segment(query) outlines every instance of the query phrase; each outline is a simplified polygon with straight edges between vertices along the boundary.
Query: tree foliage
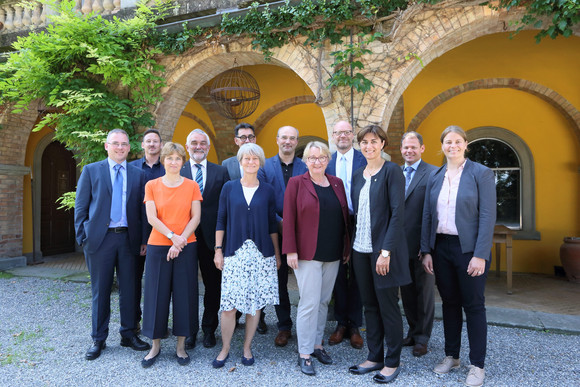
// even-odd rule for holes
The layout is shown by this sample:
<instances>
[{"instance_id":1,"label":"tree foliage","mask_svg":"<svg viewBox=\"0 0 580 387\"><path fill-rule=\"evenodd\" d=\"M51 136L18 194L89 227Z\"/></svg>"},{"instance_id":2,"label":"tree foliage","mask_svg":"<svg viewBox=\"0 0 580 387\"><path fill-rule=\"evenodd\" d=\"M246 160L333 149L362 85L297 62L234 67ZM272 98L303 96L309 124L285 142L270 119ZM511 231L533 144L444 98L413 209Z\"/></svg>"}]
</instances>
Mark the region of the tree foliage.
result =
<instances>
[{"instance_id":1,"label":"tree foliage","mask_svg":"<svg viewBox=\"0 0 580 387\"><path fill-rule=\"evenodd\" d=\"M81 165L106 157L103 144L107 131L116 128L121 128L127 131L136 150L136 129L154 124L151 107L161 99L160 88L166 84L161 74L163 69L154 58L161 50L148 44L148 37L155 26L155 21L166 15L167 7L161 3L151 9L140 3L133 18L122 20L115 17L107 19L95 14L84 15L74 12L75 0L64 0L58 4L52 3L59 14L50 16L50 22L45 31L31 33L18 39L12 46L17 51L12 53L6 63L0 65L0 103L10 103L15 114L28 109L32 102L41 99L49 109L36 126L35 131L47 126L55 128L55 138L75 153Z\"/></svg>"}]
</instances>

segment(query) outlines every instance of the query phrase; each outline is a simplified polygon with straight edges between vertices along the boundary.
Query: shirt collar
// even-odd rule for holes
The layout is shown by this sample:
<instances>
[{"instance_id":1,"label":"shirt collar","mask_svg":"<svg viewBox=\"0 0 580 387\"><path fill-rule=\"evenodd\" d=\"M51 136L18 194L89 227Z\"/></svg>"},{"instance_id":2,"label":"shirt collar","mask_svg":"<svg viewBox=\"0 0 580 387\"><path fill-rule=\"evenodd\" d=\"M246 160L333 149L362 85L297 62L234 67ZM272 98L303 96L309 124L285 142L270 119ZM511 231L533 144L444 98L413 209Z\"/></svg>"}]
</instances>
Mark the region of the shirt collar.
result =
<instances>
[{"instance_id":1,"label":"shirt collar","mask_svg":"<svg viewBox=\"0 0 580 387\"><path fill-rule=\"evenodd\" d=\"M193 168L194 164L198 164L202 165L203 168L201 169L207 169L207 158L202 161L203 162L197 163L192 159L190 157L190 162Z\"/></svg>"},{"instance_id":2,"label":"shirt collar","mask_svg":"<svg viewBox=\"0 0 580 387\"><path fill-rule=\"evenodd\" d=\"M354 157L354 149L352 146L346 153L342 154L342 153L337 151L337 160L341 160L343 155L345 157L347 162L352 162L352 161Z\"/></svg>"},{"instance_id":3,"label":"shirt collar","mask_svg":"<svg viewBox=\"0 0 580 387\"><path fill-rule=\"evenodd\" d=\"M410 165L413 169L415 171L417 170L420 163L421 163L421 159L418 160L418 161L411 165ZM405 168L409 166L405 161Z\"/></svg>"},{"instance_id":4,"label":"shirt collar","mask_svg":"<svg viewBox=\"0 0 580 387\"><path fill-rule=\"evenodd\" d=\"M117 166L117 163L110 158L109 157L107 158L108 164L110 169L113 169L116 164ZM119 165L122 165L125 170L127 169L127 161L125 160Z\"/></svg>"}]
</instances>

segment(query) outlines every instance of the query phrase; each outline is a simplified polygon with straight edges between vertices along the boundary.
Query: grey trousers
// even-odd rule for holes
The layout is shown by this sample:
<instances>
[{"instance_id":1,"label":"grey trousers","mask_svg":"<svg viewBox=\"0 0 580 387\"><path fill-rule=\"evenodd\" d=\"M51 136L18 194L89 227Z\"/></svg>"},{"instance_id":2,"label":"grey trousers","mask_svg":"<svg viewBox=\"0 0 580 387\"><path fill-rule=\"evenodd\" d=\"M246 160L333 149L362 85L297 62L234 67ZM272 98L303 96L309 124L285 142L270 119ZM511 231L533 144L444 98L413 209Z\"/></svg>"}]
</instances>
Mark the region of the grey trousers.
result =
<instances>
[{"instance_id":1,"label":"grey trousers","mask_svg":"<svg viewBox=\"0 0 580 387\"><path fill-rule=\"evenodd\" d=\"M300 354L310 354L314 352L314 345L322 343L327 317L328 304L331 298L339 267L340 261L328 262L298 260L298 269L294 271L297 281L300 296L300 300L298 305L296 326L298 341L298 349Z\"/></svg>"}]
</instances>

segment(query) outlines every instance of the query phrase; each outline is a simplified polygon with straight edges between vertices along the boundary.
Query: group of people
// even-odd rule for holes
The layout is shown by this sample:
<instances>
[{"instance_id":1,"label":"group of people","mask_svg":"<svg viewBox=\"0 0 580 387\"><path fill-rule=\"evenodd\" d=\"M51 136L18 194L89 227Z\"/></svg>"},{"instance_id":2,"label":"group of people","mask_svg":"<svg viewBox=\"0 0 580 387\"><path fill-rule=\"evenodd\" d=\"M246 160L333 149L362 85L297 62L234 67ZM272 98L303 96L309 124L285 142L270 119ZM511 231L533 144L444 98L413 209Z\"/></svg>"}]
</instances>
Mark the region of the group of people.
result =
<instances>
[{"instance_id":1,"label":"group of people","mask_svg":"<svg viewBox=\"0 0 580 387\"><path fill-rule=\"evenodd\" d=\"M278 154L267 160L250 123L236 125L234 142L239 146L238 155L224 161L222 166L207 161L211 138L199 128L189 133L185 147L171 141L163 145L159 132L152 128L143 134L143 158L127 164L130 145L127 134L118 128L109 132L105 146L109 158L84 167L77 188L75 223L77 240L84 250L92 284L92 344L85 356L89 361L98 358L105 347L110 315L110 294L115 269L118 277L121 318L121 345L148 352L141 362L144 368L152 366L161 353L161 340L168 335L169 307L173 305L173 335L177 336L175 359L181 366L191 362L187 350L195 347L198 330L198 264L204 284L203 345L209 348L217 346L215 332L220 322L222 347L212 363L213 368L223 367L230 357L232 338L240 316L245 314L245 336L241 364L249 366L255 363L251 342L256 332L267 333L263 307L274 304L278 321L275 345L284 347L293 336L288 291L288 267L294 271L300 295L296 320L299 370L308 375L316 375L314 359L323 364L334 363L323 344L328 306L334 294L334 314L338 325L326 342L331 346L348 339L357 350L365 346L359 330L364 310L368 356L348 371L359 376L375 371L374 382L389 383L399 376L402 346L411 346L414 357L426 355L433 324L435 282L442 299L446 357L432 369L440 375L460 367L461 330L466 313L471 365L465 383L471 386L483 385L487 336L484 289L490 262L496 200L493 171L466 158L467 136L461 128L451 125L441 134L441 148L447 161L439 169L420 160L425 148L420 133L405 132L400 147L405 164L401 166L385 160L382 153L389 140L381 127L372 124L356 132L360 152L353 147L355 132L347 121L339 121L331 134L337 150L333 155L325 143L314 141L307 144L301 159L296 156L299 134L297 129L286 125L277 131ZM398 301L399 289L409 329L405 337ZM145 277L143 311L140 307L142 273ZM139 338L139 331L152 340L152 346Z\"/></svg>"}]
</instances>

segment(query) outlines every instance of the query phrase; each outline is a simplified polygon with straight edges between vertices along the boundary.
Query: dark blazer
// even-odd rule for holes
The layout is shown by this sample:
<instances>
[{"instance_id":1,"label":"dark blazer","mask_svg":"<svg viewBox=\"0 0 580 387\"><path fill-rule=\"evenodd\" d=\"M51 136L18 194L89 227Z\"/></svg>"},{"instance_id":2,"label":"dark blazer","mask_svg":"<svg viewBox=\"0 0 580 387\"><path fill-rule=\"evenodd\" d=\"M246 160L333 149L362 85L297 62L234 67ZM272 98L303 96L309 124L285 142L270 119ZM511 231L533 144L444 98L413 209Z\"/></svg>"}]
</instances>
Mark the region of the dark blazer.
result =
<instances>
[{"instance_id":1,"label":"dark blazer","mask_svg":"<svg viewBox=\"0 0 580 387\"><path fill-rule=\"evenodd\" d=\"M112 196L112 185L108 161L107 159L84 166L78 182L76 194L74 219L77 244L82 245L86 253L92 254L96 252L100 247L109 227ZM126 213L128 225L128 234L132 254L139 255L141 244L146 244L145 218L143 201L144 193L145 176L142 170L127 163L127 174Z\"/></svg>"},{"instance_id":2,"label":"dark blazer","mask_svg":"<svg viewBox=\"0 0 580 387\"><path fill-rule=\"evenodd\" d=\"M367 165L367 161L360 151L354 149L353 163L352 170L353 174L358 169ZM336 169L337 156L337 152L332 153L332 158L327 167L326 172L327 173L334 176L337 176Z\"/></svg>"},{"instance_id":3,"label":"dark blazer","mask_svg":"<svg viewBox=\"0 0 580 387\"><path fill-rule=\"evenodd\" d=\"M460 180L457 196L455 220L461 247L463 253L473 252L475 257L489 260L491 251L496 215L496 191L494 174L492 170L480 164L467 159ZM443 165L430 176L426 189L421 236L421 252L430 254L434 247L438 223L437 202L442 187L447 165Z\"/></svg>"},{"instance_id":4,"label":"dark blazer","mask_svg":"<svg viewBox=\"0 0 580 387\"><path fill-rule=\"evenodd\" d=\"M307 172L302 175L293 177L289 180L284 199L284 208L283 239L282 254L297 252L300 260L312 260L316 252L317 244L320 212L319 200L314 186L310 178L310 174ZM341 205L344 222L344 248L343 257L350 256L350 242L348 232L349 212L344 186L339 178L326 174L329 182Z\"/></svg>"},{"instance_id":5,"label":"dark blazer","mask_svg":"<svg viewBox=\"0 0 580 387\"><path fill-rule=\"evenodd\" d=\"M268 258L276 253L272 241L271 234L278 233L278 224L276 219L274 190L269 184L262 182L254 194L248 206L246 201L240 179L226 182L223 188L219 200L219 208L216 229L225 231L223 246L224 256L233 256L246 240L251 239L263 255Z\"/></svg>"},{"instance_id":6,"label":"dark blazer","mask_svg":"<svg viewBox=\"0 0 580 387\"><path fill-rule=\"evenodd\" d=\"M258 172L258 177L260 181L264 181L273 186L276 197L276 211L279 221L283 218L284 194L286 189L280 159L278 155L272 157L267 159L265 165ZM299 158L294 156L293 163L293 172L292 176L297 176L303 174L307 171L307 165Z\"/></svg>"},{"instance_id":7,"label":"dark blazer","mask_svg":"<svg viewBox=\"0 0 580 387\"><path fill-rule=\"evenodd\" d=\"M197 241L204 241L209 250L213 251L215 244L215 235L220 194L223 186L230 179L226 168L208 161L207 164L207 175L205 184L202 195L203 200L201 203L201 217L200 224L195 233ZM195 180L191 173L191 161L189 159L182 168L181 175L190 179Z\"/></svg>"},{"instance_id":8,"label":"dark blazer","mask_svg":"<svg viewBox=\"0 0 580 387\"><path fill-rule=\"evenodd\" d=\"M230 178L230 180L241 179L240 165L237 156L232 156L222 162L222 166L226 167Z\"/></svg>"},{"instance_id":9,"label":"dark blazer","mask_svg":"<svg viewBox=\"0 0 580 387\"><path fill-rule=\"evenodd\" d=\"M408 260L408 253L404 230L404 212L405 180L401 168L396 164L386 161L380 171L371 177L370 196L372 245L373 249L372 262L374 267L381 250L387 250L391 252L390 271L386 276L379 276L373 268L373 275L376 287L382 288L406 285L411 282ZM364 168L360 168L353 173L351 194L356 223L358 215L358 211L360 192L365 182L363 175ZM354 231L353 242L356 236L356 226Z\"/></svg>"},{"instance_id":10,"label":"dark blazer","mask_svg":"<svg viewBox=\"0 0 580 387\"><path fill-rule=\"evenodd\" d=\"M417 259L420 250L421 232L423 213L423 209L426 187L430 174L438 168L421 160L414 174L408 189L405 194L405 231L408 249L410 259ZM404 169L404 165L400 168Z\"/></svg>"}]
</instances>

